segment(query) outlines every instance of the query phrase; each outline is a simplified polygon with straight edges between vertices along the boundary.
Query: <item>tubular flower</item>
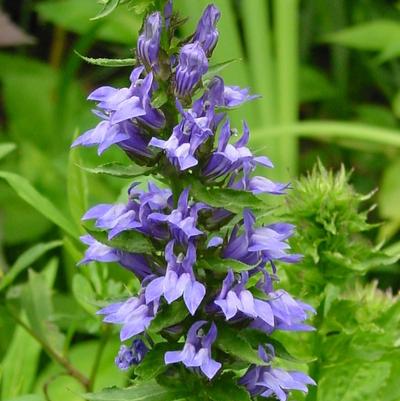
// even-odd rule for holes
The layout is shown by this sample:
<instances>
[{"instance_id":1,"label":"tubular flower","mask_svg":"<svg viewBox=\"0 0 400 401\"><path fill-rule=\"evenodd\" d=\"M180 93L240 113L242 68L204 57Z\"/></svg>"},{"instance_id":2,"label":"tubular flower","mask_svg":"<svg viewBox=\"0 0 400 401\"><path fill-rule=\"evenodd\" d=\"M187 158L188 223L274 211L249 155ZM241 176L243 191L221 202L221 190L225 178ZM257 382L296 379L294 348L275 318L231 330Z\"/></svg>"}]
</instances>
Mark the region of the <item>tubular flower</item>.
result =
<instances>
[{"instance_id":1,"label":"tubular flower","mask_svg":"<svg viewBox=\"0 0 400 401\"><path fill-rule=\"evenodd\" d=\"M162 24L162 17L160 12L154 12L147 17L145 21L144 26L143 32L139 35L137 43L137 54L139 58L143 65L145 65L147 70L153 69L157 64L158 60L158 56L160 45L161 32Z\"/></svg>"}]
</instances>

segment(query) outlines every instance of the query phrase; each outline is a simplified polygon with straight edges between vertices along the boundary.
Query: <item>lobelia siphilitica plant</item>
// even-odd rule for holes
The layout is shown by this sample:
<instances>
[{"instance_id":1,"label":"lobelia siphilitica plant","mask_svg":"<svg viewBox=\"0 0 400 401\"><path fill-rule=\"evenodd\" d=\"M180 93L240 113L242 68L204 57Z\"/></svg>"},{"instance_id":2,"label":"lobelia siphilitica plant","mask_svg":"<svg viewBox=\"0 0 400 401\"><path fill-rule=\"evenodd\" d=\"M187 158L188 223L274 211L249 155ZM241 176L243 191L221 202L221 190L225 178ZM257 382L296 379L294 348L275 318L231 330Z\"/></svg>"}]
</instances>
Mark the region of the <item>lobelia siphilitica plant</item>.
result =
<instances>
[{"instance_id":1,"label":"lobelia siphilitica plant","mask_svg":"<svg viewBox=\"0 0 400 401\"><path fill-rule=\"evenodd\" d=\"M288 239L293 233L295 226L281 222L265 225L257 224L258 217L271 209L255 195L283 196L289 186L253 174L256 167L274 167L267 157L254 155L248 147L249 129L244 121L241 136L230 125L226 111L258 97L250 95L247 89L225 85L223 79L212 72L223 66L209 67L209 60L218 41L217 23L221 12L212 4L204 10L193 36L179 42L174 33L183 20L172 12L172 1L163 4L163 11L154 11L146 16L136 47L137 64L130 75L130 86L125 88L101 87L93 91L87 98L97 103L95 113L101 120L97 126L76 139L72 146L97 146L99 155L114 144L121 148L138 168L149 176L147 189L138 181L129 186L127 203L95 205L83 217L84 221L95 221L81 241L88 246L81 265L93 261L118 263L136 275L142 285L137 295L111 303L98 311L105 322L120 326L121 348L114 362L124 371L135 365L135 384L154 379L162 386L186 389L180 398L219 399L215 394L221 384L235 391L236 396L248 401L252 397L274 397L285 401L291 389L307 392L307 386L316 384L308 375L297 371L287 371L275 365L283 345L273 338L274 331L307 331L313 329L305 321L314 311L312 307L295 299L283 289L277 289L277 262L296 263L302 256L289 253Z\"/></svg>"}]
</instances>

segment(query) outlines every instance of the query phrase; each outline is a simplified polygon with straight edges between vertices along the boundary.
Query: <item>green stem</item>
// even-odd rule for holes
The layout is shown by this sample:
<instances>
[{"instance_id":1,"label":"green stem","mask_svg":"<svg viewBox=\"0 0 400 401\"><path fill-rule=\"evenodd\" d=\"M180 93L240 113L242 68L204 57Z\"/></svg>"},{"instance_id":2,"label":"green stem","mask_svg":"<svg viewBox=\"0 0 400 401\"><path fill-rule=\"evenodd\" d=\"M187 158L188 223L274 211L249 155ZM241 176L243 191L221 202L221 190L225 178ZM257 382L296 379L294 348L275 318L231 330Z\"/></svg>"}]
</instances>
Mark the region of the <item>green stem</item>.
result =
<instances>
[{"instance_id":1,"label":"green stem","mask_svg":"<svg viewBox=\"0 0 400 401\"><path fill-rule=\"evenodd\" d=\"M274 0L275 34L276 58L276 75L278 87L278 110L277 114L279 124L289 124L297 121L298 117L298 28L298 0ZM297 173L298 153L297 138L293 137L280 137L279 148L279 159L275 162L280 169L282 178L295 175Z\"/></svg>"},{"instance_id":2,"label":"green stem","mask_svg":"<svg viewBox=\"0 0 400 401\"><path fill-rule=\"evenodd\" d=\"M41 338L26 324L21 319L10 307L7 307L7 310L14 320L23 328L40 344L43 349L49 356L51 358L65 368L68 374L82 384L86 391L88 391L90 383L89 379L73 366L70 361L60 354L55 350Z\"/></svg>"},{"instance_id":3,"label":"green stem","mask_svg":"<svg viewBox=\"0 0 400 401\"><path fill-rule=\"evenodd\" d=\"M109 339L110 333L110 327L106 325L103 332L99 342L98 347L95 358L90 375L88 387L88 391L92 391L97 373L99 368L100 362L106 345Z\"/></svg>"}]
</instances>

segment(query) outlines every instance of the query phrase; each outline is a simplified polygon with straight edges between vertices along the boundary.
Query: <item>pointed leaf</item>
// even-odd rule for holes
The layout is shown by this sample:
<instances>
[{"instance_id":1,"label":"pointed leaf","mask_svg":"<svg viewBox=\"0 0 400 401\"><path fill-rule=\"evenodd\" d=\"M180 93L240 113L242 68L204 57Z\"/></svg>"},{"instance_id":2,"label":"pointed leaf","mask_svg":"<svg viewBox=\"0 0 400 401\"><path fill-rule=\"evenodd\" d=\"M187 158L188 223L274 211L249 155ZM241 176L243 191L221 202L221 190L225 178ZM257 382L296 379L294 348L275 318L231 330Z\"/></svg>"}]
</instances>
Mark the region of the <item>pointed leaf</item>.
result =
<instances>
[{"instance_id":1,"label":"pointed leaf","mask_svg":"<svg viewBox=\"0 0 400 401\"><path fill-rule=\"evenodd\" d=\"M11 152L16 149L16 145L13 143L1 143L0 146L0 159L1 159L6 156Z\"/></svg>"},{"instance_id":2,"label":"pointed leaf","mask_svg":"<svg viewBox=\"0 0 400 401\"><path fill-rule=\"evenodd\" d=\"M95 167L91 167L79 166L84 170L90 173L104 175L109 175L114 177L125 178L135 178L140 176L147 175L151 174L154 170L153 168L143 167L136 164L128 165L120 164L122 163L112 162L113 163L108 163Z\"/></svg>"},{"instance_id":3,"label":"pointed leaf","mask_svg":"<svg viewBox=\"0 0 400 401\"><path fill-rule=\"evenodd\" d=\"M75 53L81 58L85 61L90 64L96 65L104 67L119 67L134 66L136 63L136 59L132 58L120 59L98 58L93 58L87 57L81 54L75 50Z\"/></svg>"},{"instance_id":4,"label":"pointed leaf","mask_svg":"<svg viewBox=\"0 0 400 401\"><path fill-rule=\"evenodd\" d=\"M104 17L108 15L117 8L121 0L106 0L106 2L103 7L102 10L94 17L90 19L92 20L96 20Z\"/></svg>"}]
</instances>

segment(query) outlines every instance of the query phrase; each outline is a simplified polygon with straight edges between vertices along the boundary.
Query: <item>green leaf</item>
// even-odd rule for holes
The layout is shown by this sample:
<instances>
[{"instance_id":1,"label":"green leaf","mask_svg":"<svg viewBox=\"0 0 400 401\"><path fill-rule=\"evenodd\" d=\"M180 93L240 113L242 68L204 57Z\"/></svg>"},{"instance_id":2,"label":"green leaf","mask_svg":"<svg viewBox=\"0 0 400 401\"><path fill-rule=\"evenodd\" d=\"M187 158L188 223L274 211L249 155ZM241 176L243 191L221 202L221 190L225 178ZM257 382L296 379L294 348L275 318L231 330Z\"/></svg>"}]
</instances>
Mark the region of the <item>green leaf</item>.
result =
<instances>
[{"instance_id":1,"label":"green leaf","mask_svg":"<svg viewBox=\"0 0 400 401\"><path fill-rule=\"evenodd\" d=\"M223 273L227 273L230 268L235 272L240 272L250 270L254 268L254 266L246 264L236 260L219 258L214 256L209 257L198 260L197 265L202 268L213 271Z\"/></svg>"},{"instance_id":2,"label":"green leaf","mask_svg":"<svg viewBox=\"0 0 400 401\"><path fill-rule=\"evenodd\" d=\"M203 81L207 81L211 79L214 75L218 74L227 67L236 62L241 61L241 59L230 59L230 60L220 63L213 65L209 67L207 73L203 75Z\"/></svg>"},{"instance_id":3,"label":"green leaf","mask_svg":"<svg viewBox=\"0 0 400 401\"><path fill-rule=\"evenodd\" d=\"M122 250L127 252L142 253L151 253L155 251L149 239L142 234L136 231L131 230L120 234L116 237L111 240L108 239L107 232L101 231L93 230L85 226L85 230L94 238L99 242L108 246Z\"/></svg>"},{"instance_id":4,"label":"green leaf","mask_svg":"<svg viewBox=\"0 0 400 401\"><path fill-rule=\"evenodd\" d=\"M95 30L96 39L118 43L122 43L130 46L134 43L141 25L142 21L121 7L117 8L109 15L105 18L95 21L90 21L91 18L98 13L99 7L96 1L67 0L56 1L52 0L42 1L35 7L41 19L52 23L65 29L83 36L91 30Z\"/></svg>"},{"instance_id":5,"label":"green leaf","mask_svg":"<svg viewBox=\"0 0 400 401\"><path fill-rule=\"evenodd\" d=\"M139 376L143 381L147 381L151 380L155 378L159 375L166 370L167 366L165 365L164 358L165 353L172 350L171 345L173 344L165 343L158 343L147 353L145 357L135 369L135 374Z\"/></svg>"},{"instance_id":6,"label":"green leaf","mask_svg":"<svg viewBox=\"0 0 400 401\"><path fill-rule=\"evenodd\" d=\"M75 51L76 54L85 61L90 64L96 65L104 67L119 67L134 66L136 63L136 59L132 58L120 59L98 58L92 58L81 55L79 52Z\"/></svg>"},{"instance_id":7,"label":"green leaf","mask_svg":"<svg viewBox=\"0 0 400 401\"><path fill-rule=\"evenodd\" d=\"M43 273L39 274L29 269L29 280L27 285L24 289L22 296L22 303L32 329L34 333L54 349L61 351L63 344L63 336L56 325L54 325L51 321L53 314L53 308L51 290Z\"/></svg>"},{"instance_id":8,"label":"green leaf","mask_svg":"<svg viewBox=\"0 0 400 401\"><path fill-rule=\"evenodd\" d=\"M263 362L258 355L257 351L253 349L246 339L238 335L237 331L230 327L226 324L218 325L217 347L223 351L235 357L247 362L254 364L263 364Z\"/></svg>"},{"instance_id":9,"label":"green leaf","mask_svg":"<svg viewBox=\"0 0 400 401\"><path fill-rule=\"evenodd\" d=\"M0 159L4 158L7 155L11 152L16 149L16 145L13 143L0 143Z\"/></svg>"},{"instance_id":10,"label":"green leaf","mask_svg":"<svg viewBox=\"0 0 400 401\"><path fill-rule=\"evenodd\" d=\"M300 102L313 102L331 98L335 96L335 89L334 87L321 71L308 65L302 65L299 71L299 98Z\"/></svg>"},{"instance_id":11,"label":"green leaf","mask_svg":"<svg viewBox=\"0 0 400 401\"><path fill-rule=\"evenodd\" d=\"M16 192L20 197L37 210L45 217L67 232L69 234L74 237L78 237L79 235L78 231L74 224L60 212L58 208L36 190L27 179L11 172L0 171L0 178L5 179L8 183Z\"/></svg>"},{"instance_id":12,"label":"green leaf","mask_svg":"<svg viewBox=\"0 0 400 401\"><path fill-rule=\"evenodd\" d=\"M102 390L101 392L84 394L83 396L86 400L93 401L175 401L185 397L185 392L180 389L172 389L163 387L154 382L145 382L147 383L142 383L135 386L121 389L115 387Z\"/></svg>"},{"instance_id":13,"label":"green leaf","mask_svg":"<svg viewBox=\"0 0 400 401\"><path fill-rule=\"evenodd\" d=\"M44 397L40 395L36 394L24 394L26 395L22 395L15 398L8 399L7 401L45 401Z\"/></svg>"},{"instance_id":14,"label":"green leaf","mask_svg":"<svg viewBox=\"0 0 400 401\"><path fill-rule=\"evenodd\" d=\"M224 374L211 382L211 385L206 387L206 391L209 397L214 401L250 401L251 399L249 394L247 390L243 387L237 385L237 378L230 374Z\"/></svg>"},{"instance_id":15,"label":"green leaf","mask_svg":"<svg viewBox=\"0 0 400 401\"><path fill-rule=\"evenodd\" d=\"M174 325L180 322L186 318L189 313L185 304L180 300L173 303L169 305L165 304L162 310L158 312L156 316L152 321L150 325L148 330L151 332L158 333L163 329Z\"/></svg>"},{"instance_id":16,"label":"green leaf","mask_svg":"<svg viewBox=\"0 0 400 401\"><path fill-rule=\"evenodd\" d=\"M317 401L355 401L376 400L380 399L378 396L380 390L385 388L386 384L386 380L390 374L390 369L391 365L387 362L366 363L359 361L347 362L328 366L322 369L320 378L318 382L318 388Z\"/></svg>"},{"instance_id":17,"label":"green leaf","mask_svg":"<svg viewBox=\"0 0 400 401\"><path fill-rule=\"evenodd\" d=\"M96 20L104 17L108 15L117 8L121 0L106 0L106 2L103 7L101 11L94 17L91 18L91 20Z\"/></svg>"},{"instance_id":18,"label":"green leaf","mask_svg":"<svg viewBox=\"0 0 400 401\"><path fill-rule=\"evenodd\" d=\"M151 174L154 170L154 168L143 167L135 164L127 165L122 164L117 162L111 162L95 167L91 167L79 166L84 170L90 173L104 175L109 175L114 177L125 178L135 178L140 176L147 175Z\"/></svg>"},{"instance_id":19,"label":"green leaf","mask_svg":"<svg viewBox=\"0 0 400 401\"><path fill-rule=\"evenodd\" d=\"M97 308L93 305L93 301L97 298L94 290L88 279L81 274L75 274L73 278L72 285L72 291L77 301L89 314L94 316L97 310Z\"/></svg>"},{"instance_id":20,"label":"green leaf","mask_svg":"<svg viewBox=\"0 0 400 401\"><path fill-rule=\"evenodd\" d=\"M163 106L168 100L168 96L165 90L158 90L154 95L154 97L151 103L152 107L157 108L159 108Z\"/></svg>"},{"instance_id":21,"label":"green leaf","mask_svg":"<svg viewBox=\"0 0 400 401\"><path fill-rule=\"evenodd\" d=\"M400 198L400 186L398 185L399 181L398 181L400 173L400 160L395 161L385 169L380 187L380 191L378 193L378 205L381 216L387 219L395 220L400 222L400 209L398 206L398 202Z\"/></svg>"},{"instance_id":22,"label":"green leaf","mask_svg":"<svg viewBox=\"0 0 400 401\"><path fill-rule=\"evenodd\" d=\"M67 175L67 189L69 208L71 214L74 218L76 224L79 228L81 225L81 218L88 208L88 184L86 174L76 165L79 165L81 161L79 153L79 148L74 148L70 150Z\"/></svg>"},{"instance_id":23,"label":"green leaf","mask_svg":"<svg viewBox=\"0 0 400 401\"><path fill-rule=\"evenodd\" d=\"M215 187L207 187L199 182L194 180L187 183L191 186L190 192L197 200L202 201L214 207L222 207L232 212L242 214L243 212L243 208L262 209L268 208L267 207L266 203L259 199L251 193L232 189Z\"/></svg>"},{"instance_id":24,"label":"green leaf","mask_svg":"<svg viewBox=\"0 0 400 401\"><path fill-rule=\"evenodd\" d=\"M393 20L386 20L382 19L369 22L363 23L335 32L329 34L324 37L324 40L328 42L338 44L349 47L364 50L382 50L386 48L389 42L400 36L400 24Z\"/></svg>"},{"instance_id":25,"label":"green leaf","mask_svg":"<svg viewBox=\"0 0 400 401\"><path fill-rule=\"evenodd\" d=\"M2 376L1 399L7 400L29 392L35 379L38 365L41 348L37 341L23 328L18 326L13 334L13 337L6 354L1 362L3 370ZM26 319L24 315L20 317L25 323Z\"/></svg>"},{"instance_id":26,"label":"green leaf","mask_svg":"<svg viewBox=\"0 0 400 401\"><path fill-rule=\"evenodd\" d=\"M44 254L49 251L53 249L62 245L62 241L53 241L48 243L40 243L35 245L20 255L13 265L0 282L0 291L3 290L12 283L19 274L29 267L38 259Z\"/></svg>"}]
</instances>

